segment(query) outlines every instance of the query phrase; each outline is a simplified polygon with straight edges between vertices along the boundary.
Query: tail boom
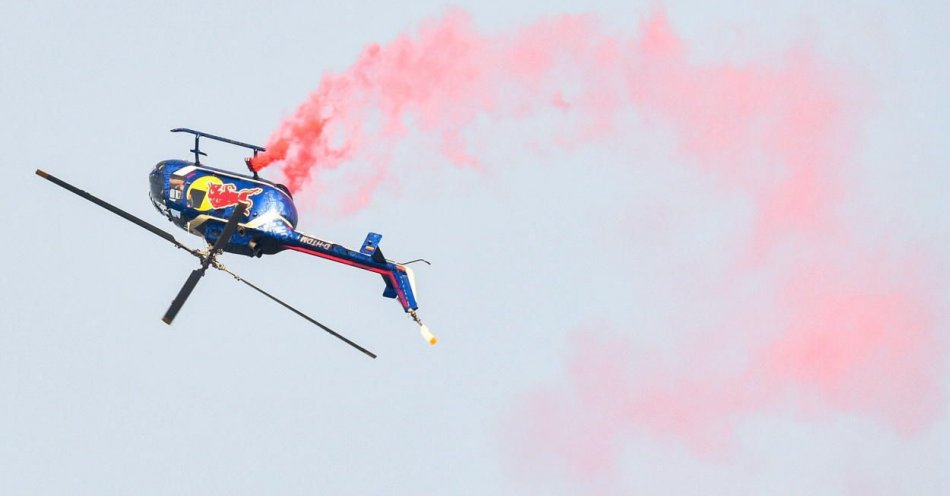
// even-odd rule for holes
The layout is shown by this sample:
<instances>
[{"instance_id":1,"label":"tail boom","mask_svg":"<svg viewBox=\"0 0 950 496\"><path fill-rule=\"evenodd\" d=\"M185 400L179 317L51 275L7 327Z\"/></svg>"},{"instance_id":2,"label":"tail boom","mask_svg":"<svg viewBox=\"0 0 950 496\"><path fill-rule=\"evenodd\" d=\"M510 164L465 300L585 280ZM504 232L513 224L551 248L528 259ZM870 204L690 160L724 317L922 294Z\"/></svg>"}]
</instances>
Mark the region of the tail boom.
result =
<instances>
[{"instance_id":1,"label":"tail boom","mask_svg":"<svg viewBox=\"0 0 950 496\"><path fill-rule=\"evenodd\" d=\"M314 238L293 230L283 243L283 248L292 250L326 259L380 274L386 283L386 288L384 296L397 298L406 313L417 311L418 306L416 301L411 269L402 265L390 262L383 257L377 246L371 255L351 250L343 246Z\"/></svg>"}]
</instances>

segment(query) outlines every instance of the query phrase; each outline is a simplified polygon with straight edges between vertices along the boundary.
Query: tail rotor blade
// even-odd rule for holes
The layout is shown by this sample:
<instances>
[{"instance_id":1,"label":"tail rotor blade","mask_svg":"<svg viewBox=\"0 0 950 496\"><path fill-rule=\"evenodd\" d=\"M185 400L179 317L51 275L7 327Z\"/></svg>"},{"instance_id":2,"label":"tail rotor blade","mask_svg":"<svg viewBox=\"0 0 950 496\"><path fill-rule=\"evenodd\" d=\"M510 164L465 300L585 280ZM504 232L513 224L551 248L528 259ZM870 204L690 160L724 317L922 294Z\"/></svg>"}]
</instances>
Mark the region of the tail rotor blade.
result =
<instances>
[{"instance_id":1,"label":"tail rotor blade","mask_svg":"<svg viewBox=\"0 0 950 496\"><path fill-rule=\"evenodd\" d=\"M204 273L204 269L195 269L189 276L163 317L162 321L170 325L178 313Z\"/></svg>"}]
</instances>

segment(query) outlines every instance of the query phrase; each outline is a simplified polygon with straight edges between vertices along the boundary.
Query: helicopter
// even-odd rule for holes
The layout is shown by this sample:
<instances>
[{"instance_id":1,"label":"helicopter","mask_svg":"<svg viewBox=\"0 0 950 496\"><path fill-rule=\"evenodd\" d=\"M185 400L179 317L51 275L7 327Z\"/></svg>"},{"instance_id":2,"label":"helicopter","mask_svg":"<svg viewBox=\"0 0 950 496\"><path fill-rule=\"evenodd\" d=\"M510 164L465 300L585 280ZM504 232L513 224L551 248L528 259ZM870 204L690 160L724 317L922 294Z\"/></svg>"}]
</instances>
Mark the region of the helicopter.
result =
<instances>
[{"instance_id":1,"label":"helicopter","mask_svg":"<svg viewBox=\"0 0 950 496\"><path fill-rule=\"evenodd\" d=\"M208 155L199 149L201 137L249 149L256 155L266 150L262 147L186 128L175 128L170 132L194 135L193 161L175 159L158 162L149 174L149 198L157 211L178 227L204 239L208 243L205 249L193 249L178 241L172 234L102 200L40 169L35 170L37 175L153 233L199 259L200 266L192 271L164 314L162 321L170 325L207 269L213 268L224 272L375 360L375 354L234 273L220 262L219 258L224 252L259 258L289 250L322 258L379 274L385 283L384 297L398 300L406 314L417 324L424 339L431 345L438 341L418 315L415 275L409 264L428 260L419 259L399 264L386 258L379 246L383 235L369 232L358 252L338 244L320 239L296 230L298 215L291 192L286 186L263 179L251 165L250 158L245 161L252 175L248 176L203 165L200 158Z\"/></svg>"}]
</instances>

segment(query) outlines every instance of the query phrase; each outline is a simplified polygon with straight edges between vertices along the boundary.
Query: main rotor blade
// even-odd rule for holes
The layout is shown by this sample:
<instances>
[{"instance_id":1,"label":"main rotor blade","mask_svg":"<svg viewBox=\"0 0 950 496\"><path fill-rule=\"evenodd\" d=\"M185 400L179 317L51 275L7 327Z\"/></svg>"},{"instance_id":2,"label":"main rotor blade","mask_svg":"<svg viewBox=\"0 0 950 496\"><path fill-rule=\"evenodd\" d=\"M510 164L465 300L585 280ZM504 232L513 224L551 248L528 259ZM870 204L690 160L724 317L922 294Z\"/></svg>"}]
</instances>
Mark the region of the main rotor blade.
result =
<instances>
[{"instance_id":1,"label":"main rotor blade","mask_svg":"<svg viewBox=\"0 0 950 496\"><path fill-rule=\"evenodd\" d=\"M166 240L178 247L200 257L196 252L178 241L173 235L143 220L100 199L53 176L42 170L37 169L35 174L95 204L100 206L121 217L136 224L141 227Z\"/></svg>"},{"instance_id":2,"label":"main rotor blade","mask_svg":"<svg viewBox=\"0 0 950 496\"><path fill-rule=\"evenodd\" d=\"M172 302L162 319L163 322L170 325L181 308L205 272L205 268L193 270L192 272Z\"/></svg>"},{"instance_id":3,"label":"main rotor blade","mask_svg":"<svg viewBox=\"0 0 950 496\"><path fill-rule=\"evenodd\" d=\"M229 273L239 281L243 283L267 297L291 311L335 337L350 345L361 352L374 359L378 357L375 354L324 325L260 288L227 269L216 267Z\"/></svg>"},{"instance_id":4,"label":"main rotor blade","mask_svg":"<svg viewBox=\"0 0 950 496\"><path fill-rule=\"evenodd\" d=\"M210 253L215 254L222 250L227 244L230 238L236 229L238 222L242 219L247 208L247 204L240 201L234 209L223 230L213 246ZM203 264L206 268L209 265L212 259L209 257L205 259Z\"/></svg>"}]
</instances>

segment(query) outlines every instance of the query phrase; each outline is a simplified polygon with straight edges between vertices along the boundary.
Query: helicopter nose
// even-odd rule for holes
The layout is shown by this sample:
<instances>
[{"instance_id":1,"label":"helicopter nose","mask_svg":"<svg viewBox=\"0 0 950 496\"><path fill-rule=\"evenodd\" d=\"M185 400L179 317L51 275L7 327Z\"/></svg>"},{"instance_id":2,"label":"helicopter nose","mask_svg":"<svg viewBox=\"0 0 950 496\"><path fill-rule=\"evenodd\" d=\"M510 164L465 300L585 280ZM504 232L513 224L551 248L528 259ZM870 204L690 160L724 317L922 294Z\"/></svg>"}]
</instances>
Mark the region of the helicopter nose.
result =
<instances>
[{"instance_id":1,"label":"helicopter nose","mask_svg":"<svg viewBox=\"0 0 950 496\"><path fill-rule=\"evenodd\" d=\"M149 174L150 190L150 196L153 202L157 201L161 201L164 187L163 172L164 164L162 163L157 164Z\"/></svg>"}]
</instances>

